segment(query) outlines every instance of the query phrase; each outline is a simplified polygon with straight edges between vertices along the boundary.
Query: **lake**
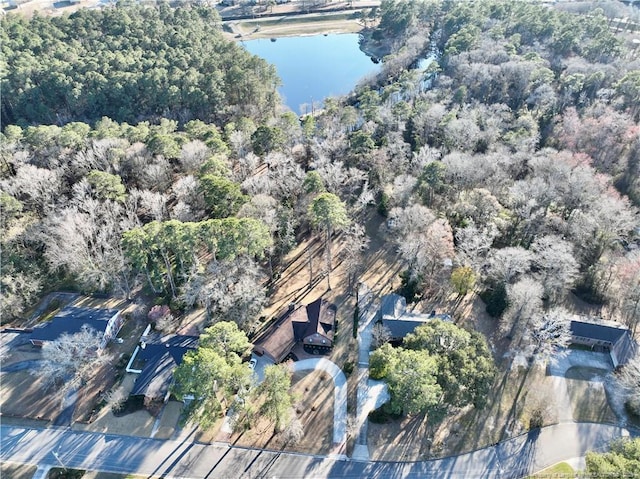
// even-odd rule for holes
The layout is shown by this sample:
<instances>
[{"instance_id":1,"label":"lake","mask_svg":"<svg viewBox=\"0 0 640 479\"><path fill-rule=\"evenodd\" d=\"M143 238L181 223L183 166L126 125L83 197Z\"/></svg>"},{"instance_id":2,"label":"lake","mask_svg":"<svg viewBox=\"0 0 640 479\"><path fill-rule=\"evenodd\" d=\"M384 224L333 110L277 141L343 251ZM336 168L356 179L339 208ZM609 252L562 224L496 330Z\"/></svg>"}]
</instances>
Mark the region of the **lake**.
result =
<instances>
[{"instance_id":1,"label":"lake","mask_svg":"<svg viewBox=\"0 0 640 479\"><path fill-rule=\"evenodd\" d=\"M249 52L263 58L276 66L277 71L283 83L279 91L286 105L298 114L309 112L312 102L320 102L329 96L337 96L349 93L361 79L379 70L379 66L359 49L359 34L330 34L326 36L322 35L278 38L274 42L267 38L241 42Z\"/></svg>"}]
</instances>

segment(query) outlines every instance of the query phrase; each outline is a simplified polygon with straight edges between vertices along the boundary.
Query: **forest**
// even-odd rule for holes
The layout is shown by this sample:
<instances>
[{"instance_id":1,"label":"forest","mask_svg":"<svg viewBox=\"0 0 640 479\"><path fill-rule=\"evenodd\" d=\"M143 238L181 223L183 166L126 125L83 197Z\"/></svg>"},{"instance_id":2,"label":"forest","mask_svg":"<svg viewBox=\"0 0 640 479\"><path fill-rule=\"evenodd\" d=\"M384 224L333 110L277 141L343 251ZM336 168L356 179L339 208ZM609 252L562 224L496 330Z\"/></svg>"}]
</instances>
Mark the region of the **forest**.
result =
<instances>
[{"instance_id":1,"label":"forest","mask_svg":"<svg viewBox=\"0 0 640 479\"><path fill-rule=\"evenodd\" d=\"M36 16L29 20L9 13L2 18L2 129L0 179L2 218L2 309L5 323L18 319L47 291L63 288L133 297L143 291L179 312L198 306L206 309L210 322L232 321L248 334L259 328L262 308L269 302L269 282L279 274L283 257L304 239L317 232L326 244L329 274L332 254L348 264L351 285L356 283L367 244L364 223L374 214L386 217L383 239L394 244L403 263L402 292L411 301L429 297L433 302L478 293L512 350L538 357L567 342L572 297L601 306L637 334L640 321L640 53L628 37L614 33L602 8L580 16L532 2L488 0L477 2L384 0L370 23L371 37L390 46L379 77L359 85L349 97L326 99L322 113L300 119L279 104L275 68L222 38L218 15L209 7L118 6L53 18ZM432 51L437 60L424 70L410 67ZM331 241L339 233L342 247L332 252Z\"/></svg>"}]
</instances>

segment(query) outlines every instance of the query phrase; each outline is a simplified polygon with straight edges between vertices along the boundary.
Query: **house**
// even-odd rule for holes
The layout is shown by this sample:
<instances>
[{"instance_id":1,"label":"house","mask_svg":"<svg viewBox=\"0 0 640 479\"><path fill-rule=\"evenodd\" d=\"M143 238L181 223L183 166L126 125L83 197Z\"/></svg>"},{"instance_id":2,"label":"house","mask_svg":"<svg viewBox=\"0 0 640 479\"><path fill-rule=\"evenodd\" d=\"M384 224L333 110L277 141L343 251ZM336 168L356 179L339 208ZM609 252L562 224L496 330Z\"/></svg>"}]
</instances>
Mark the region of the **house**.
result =
<instances>
[{"instance_id":1,"label":"house","mask_svg":"<svg viewBox=\"0 0 640 479\"><path fill-rule=\"evenodd\" d=\"M148 399L166 401L169 397L170 389L173 379L173 373L176 367L180 365L185 354L189 351L196 349L198 340L198 336L172 335L161 337L155 337L143 336L139 345L136 349L127 367L127 371L139 374L130 393L133 396L141 395ZM131 365L135 362L142 364L140 369L131 369Z\"/></svg>"},{"instance_id":2,"label":"house","mask_svg":"<svg viewBox=\"0 0 640 479\"><path fill-rule=\"evenodd\" d=\"M325 354L331 351L335 333L336 307L321 298L307 305L291 305L286 313L259 339L254 348L254 352L258 355L265 355L276 363L283 361L297 343L301 343L306 351L312 354Z\"/></svg>"},{"instance_id":3,"label":"house","mask_svg":"<svg viewBox=\"0 0 640 479\"><path fill-rule=\"evenodd\" d=\"M113 309L98 309L67 306L62 310L52 319L42 326L34 328L30 338L31 343L35 346L42 347L46 341L55 341L64 334L72 335L81 331L82 327L86 325L95 330L102 335L102 341L100 347L105 348L109 341L115 338L123 323L123 319L119 310Z\"/></svg>"},{"instance_id":4,"label":"house","mask_svg":"<svg viewBox=\"0 0 640 479\"><path fill-rule=\"evenodd\" d=\"M433 319L440 319L444 321L451 321L450 315L446 314L436 314L435 310L428 314L419 314L407 312L406 298L396 294L390 294L382 297L381 304L378 314L378 320L389 332L391 337L390 341L396 343L401 342L409 333L413 333L417 327Z\"/></svg>"},{"instance_id":5,"label":"house","mask_svg":"<svg viewBox=\"0 0 640 479\"><path fill-rule=\"evenodd\" d=\"M606 324L577 320L572 320L570 326L572 344L587 346L594 351L609 353L614 367L622 366L628 362L636 353L637 349L637 345L631 336L629 329L616 324Z\"/></svg>"}]
</instances>

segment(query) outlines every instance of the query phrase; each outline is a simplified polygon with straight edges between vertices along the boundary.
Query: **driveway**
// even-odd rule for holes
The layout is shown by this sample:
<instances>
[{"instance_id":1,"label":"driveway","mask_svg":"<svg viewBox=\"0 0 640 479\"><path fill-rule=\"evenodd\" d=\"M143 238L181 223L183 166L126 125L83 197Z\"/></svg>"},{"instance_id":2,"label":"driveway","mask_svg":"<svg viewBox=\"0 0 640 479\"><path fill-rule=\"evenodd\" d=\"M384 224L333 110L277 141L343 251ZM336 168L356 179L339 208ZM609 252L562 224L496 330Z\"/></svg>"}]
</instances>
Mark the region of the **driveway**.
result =
<instances>
[{"instance_id":1,"label":"driveway","mask_svg":"<svg viewBox=\"0 0 640 479\"><path fill-rule=\"evenodd\" d=\"M31 330L4 329L0 331L0 361L4 363L7 359L13 349L26 345L30 343Z\"/></svg>"},{"instance_id":2,"label":"driveway","mask_svg":"<svg viewBox=\"0 0 640 479\"><path fill-rule=\"evenodd\" d=\"M264 368L269 365L274 365L273 361L266 357L265 355L259 356L252 352L252 359L256 359L256 365L254 369L258 384L264 380Z\"/></svg>"},{"instance_id":3,"label":"driveway","mask_svg":"<svg viewBox=\"0 0 640 479\"><path fill-rule=\"evenodd\" d=\"M569 393L566 375L571 368L579 367L605 371L607 373L613 371L613 364L609 354L582 350L565 349L550 360L547 370L554 388L555 397L557 405L557 418L559 422L573 421L573 406ZM589 382L602 384L593 384L593 387L603 387L606 392L607 402L617 418L619 426L625 427L629 419L624 403L624 398L611 374L594 375L588 379Z\"/></svg>"},{"instance_id":4,"label":"driveway","mask_svg":"<svg viewBox=\"0 0 640 479\"><path fill-rule=\"evenodd\" d=\"M573 367L585 367L613 371L613 366L609 354L582 350L566 349L557 354L549 361L548 370L548 375L565 377L567 370Z\"/></svg>"},{"instance_id":5,"label":"driveway","mask_svg":"<svg viewBox=\"0 0 640 479\"><path fill-rule=\"evenodd\" d=\"M372 332L379 306L370 290L365 284L361 282L358 293L358 302L360 313L358 332L358 340L359 352L356 424L357 434L352 458L356 460L369 461L369 453L367 444L368 414L382 405L390 399L386 383L369 379L369 360L371 345L373 337Z\"/></svg>"},{"instance_id":6,"label":"driveway","mask_svg":"<svg viewBox=\"0 0 640 479\"><path fill-rule=\"evenodd\" d=\"M342 370L336 364L325 358L315 358L293 362L292 367L293 371L320 370L326 372L330 376L334 383L334 416L333 439L334 446L342 445L346 443L347 415L347 385L346 378Z\"/></svg>"}]
</instances>

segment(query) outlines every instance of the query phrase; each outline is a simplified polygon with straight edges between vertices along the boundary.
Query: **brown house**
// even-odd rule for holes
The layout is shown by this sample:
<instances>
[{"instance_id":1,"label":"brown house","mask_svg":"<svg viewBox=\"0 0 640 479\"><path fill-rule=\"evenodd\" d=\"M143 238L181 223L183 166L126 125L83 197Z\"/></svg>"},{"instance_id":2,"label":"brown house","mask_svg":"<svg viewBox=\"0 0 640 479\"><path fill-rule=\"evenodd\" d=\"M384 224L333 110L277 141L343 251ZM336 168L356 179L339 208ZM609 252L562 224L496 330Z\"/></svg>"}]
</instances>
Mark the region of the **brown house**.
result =
<instances>
[{"instance_id":1,"label":"brown house","mask_svg":"<svg viewBox=\"0 0 640 479\"><path fill-rule=\"evenodd\" d=\"M292 306L257 342L254 348L254 352L259 355L265 355L276 363L283 361L289 354L296 343L302 343L306 351L313 354L325 354L331 351L335 333L336 307L321 298L307 305Z\"/></svg>"}]
</instances>

